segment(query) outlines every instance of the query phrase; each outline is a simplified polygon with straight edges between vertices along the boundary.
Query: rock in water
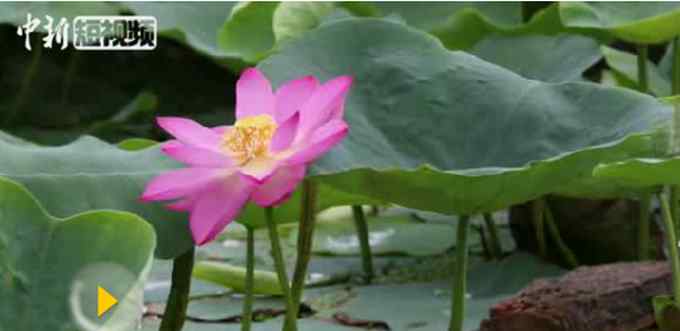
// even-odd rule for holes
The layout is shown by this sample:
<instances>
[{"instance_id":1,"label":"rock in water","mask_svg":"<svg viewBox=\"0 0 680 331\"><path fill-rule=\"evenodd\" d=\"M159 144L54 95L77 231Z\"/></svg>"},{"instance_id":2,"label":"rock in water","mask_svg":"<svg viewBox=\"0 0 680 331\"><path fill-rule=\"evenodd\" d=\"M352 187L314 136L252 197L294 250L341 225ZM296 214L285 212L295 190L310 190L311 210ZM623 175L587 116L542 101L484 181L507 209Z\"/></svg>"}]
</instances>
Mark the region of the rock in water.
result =
<instances>
[{"instance_id":1,"label":"rock in water","mask_svg":"<svg viewBox=\"0 0 680 331\"><path fill-rule=\"evenodd\" d=\"M652 304L652 298L657 295L672 293L671 267L665 262L636 262L634 263L621 263L579 268L559 278L536 280L518 294L495 305L490 312L490 318L483 321L479 331L638 331L654 326L655 322Z\"/></svg>"}]
</instances>

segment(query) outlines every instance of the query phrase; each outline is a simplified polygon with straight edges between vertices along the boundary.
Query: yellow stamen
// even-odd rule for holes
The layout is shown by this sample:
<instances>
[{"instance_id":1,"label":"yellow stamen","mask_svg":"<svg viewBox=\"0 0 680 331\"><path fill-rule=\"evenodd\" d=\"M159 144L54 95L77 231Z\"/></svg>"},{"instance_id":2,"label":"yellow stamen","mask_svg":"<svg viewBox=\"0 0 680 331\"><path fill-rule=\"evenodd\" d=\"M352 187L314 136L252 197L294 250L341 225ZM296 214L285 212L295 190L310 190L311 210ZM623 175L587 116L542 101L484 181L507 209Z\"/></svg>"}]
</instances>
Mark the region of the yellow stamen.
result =
<instances>
[{"instance_id":1,"label":"yellow stamen","mask_svg":"<svg viewBox=\"0 0 680 331\"><path fill-rule=\"evenodd\" d=\"M262 114L261 115L251 116L240 119L234 124L233 129L224 134L222 145L223 149L232 155L239 165L243 165L252 160L258 157L265 156L268 152L269 146L272 138L277 128L276 122L270 115Z\"/></svg>"}]
</instances>

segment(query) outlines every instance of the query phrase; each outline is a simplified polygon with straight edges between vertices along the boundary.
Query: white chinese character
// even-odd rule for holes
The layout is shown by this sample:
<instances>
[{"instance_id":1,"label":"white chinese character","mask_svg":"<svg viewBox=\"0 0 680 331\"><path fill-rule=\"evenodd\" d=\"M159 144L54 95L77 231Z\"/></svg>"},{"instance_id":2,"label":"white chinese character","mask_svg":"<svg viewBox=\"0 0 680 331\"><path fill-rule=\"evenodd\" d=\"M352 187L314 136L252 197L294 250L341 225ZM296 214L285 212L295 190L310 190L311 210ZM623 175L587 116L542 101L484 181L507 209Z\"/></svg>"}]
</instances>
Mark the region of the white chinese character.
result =
<instances>
[{"instance_id":1,"label":"white chinese character","mask_svg":"<svg viewBox=\"0 0 680 331\"><path fill-rule=\"evenodd\" d=\"M47 15L46 16L48 23L44 25L44 26L47 31L47 35L43 39L45 48L52 48L53 41L56 41L57 44L61 44L61 50L65 49L68 45L68 31L69 25L66 18L62 18L57 25L53 29L53 20L51 16Z\"/></svg>"},{"instance_id":2,"label":"white chinese character","mask_svg":"<svg viewBox=\"0 0 680 331\"><path fill-rule=\"evenodd\" d=\"M38 27L40 23L40 19L36 18L32 18L31 14L27 12L27 23L18 27L17 30L17 35L21 36L25 35L25 48L30 51L31 50L30 39L30 34Z\"/></svg>"}]
</instances>

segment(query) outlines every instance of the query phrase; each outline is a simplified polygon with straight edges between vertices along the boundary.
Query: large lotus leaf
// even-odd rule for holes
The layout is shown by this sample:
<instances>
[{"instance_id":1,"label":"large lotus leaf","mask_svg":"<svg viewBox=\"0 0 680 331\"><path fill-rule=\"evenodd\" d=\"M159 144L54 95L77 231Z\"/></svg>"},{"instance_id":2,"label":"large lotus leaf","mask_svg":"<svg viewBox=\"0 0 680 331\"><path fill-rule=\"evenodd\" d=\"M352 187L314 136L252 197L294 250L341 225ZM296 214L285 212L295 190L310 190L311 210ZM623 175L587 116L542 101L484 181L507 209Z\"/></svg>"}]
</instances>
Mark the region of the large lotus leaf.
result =
<instances>
[{"instance_id":1,"label":"large lotus leaf","mask_svg":"<svg viewBox=\"0 0 680 331\"><path fill-rule=\"evenodd\" d=\"M3 156L0 160L0 175L13 179L25 185L52 215L63 217L95 209L112 209L132 212L148 220L155 228L158 239L157 256L163 258L174 257L186 251L192 244L186 221L186 215L169 211L159 204L143 203L138 200L146 182L162 171L179 165L162 154L157 147L138 151L126 151L92 137L86 136L68 145L53 147L33 146L0 140L0 148L3 152Z\"/></svg>"},{"instance_id":2,"label":"large lotus leaf","mask_svg":"<svg viewBox=\"0 0 680 331\"><path fill-rule=\"evenodd\" d=\"M668 130L659 131L659 137L655 140L659 143L656 149L662 152L656 157L641 157L615 161L606 161L594 168L592 176L583 180L572 182L559 188L558 193L567 196L585 198L636 198L644 193L648 194L657 191L659 185L676 183L673 179L673 174L680 163L677 162L677 149L678 143L677 126L673 123L677 114L675 109L672 121L668 121ZM680 100L676 97L667 97L658 99L672 107L677 107Z\"/></svg>"},{"instance_id":3,"label":"large lotus leaf","mask_svg":"<svg viewBox=\"0 0 680 331\"><path fill-rule=\"evenodd\" d=\"M539 80L547 82L562 82L579 80L584 71L597 62L602 56L598 43L593 39L578 35L568 34L560 34L555 36L537 35L523 35L513 36L493 35L482 40L473 47L469 52L484 60L498 65L510 70L526 78Z\"/></svg>"},{"instance_id":4,"label":"large lotus leaf","mask_svg":"<svg viewBox=\"0 0 680 331\"><path fill-rule=\"evenodd\" d=\"M9 143L19 145L33 145L35 144L31 142L14 136L1 131L0 132L0 140Z\"/></svg>"},{"instance_id":5,"label":"large lotus leaf","mask_svg":"<svg viewBox=\"0 0 680 331\"><path fill-rule=\"evenodd\" d=\"M666 41L680 34L680 25L676 24L680 16L680 4L668 2L633 2L629 3L603 2L563 2L559 4L560 16L565 26L572 27L596 29L626 41L634 43L658 43Z\"/></svg>"},{"instance_id":6,"label":"large lotus leaf","mask_svg":"<svg viewBox=\"0 0 680 331\"><path fill-rule=\"evenodd\" d=\"M0 178L0 280L0 298L0 330L62 330L66 331L85 330L123 331L133 329L142 312L142 291L153 257L155 238L153 230L149 225L137 216L129 213L112 211L94 211L63 219L48 215L26 189L9 180ZM102 286L118 298L119 303L101 319L96 316L96 286Z\"/></svg>"},{"instance_id":7,"label":"large lotus leaf","mask_svg":"<svg viewBox=\"0 0 680 331\"><path fill-rule=\"evenodd\" d=\"M656 186L668 184L672 185L676 185L680 184L680 158L675 157L667 159L647 158L634 159L598 165L593 172L594 176L617 182L634 187L643 187Z\"/></svg>"},{"instance_id":8,"label":"large lotus leaf","mask_svg":"<svg viewBox=\"0 0 680 331\"><path fill-rule=\"evenodd\" d=\"M160 34L177 40L186 44L200 52L218 58L233 57L237 54L231 54L220 49L217 44L218 31L222 28L230 14L235 2L212 2L208 3L192 2L172 2L168 3L140 2L126 2L125 6L138 15L148 15L156 17L158 21Z\"/></svg>"},{"instance_id":9,"label":"large lotus leaf","mask_svg":"<svg viewBox=\"0 0 680 331\"><path fill-rule=\"evenodd\" d=\"M153 177L165 171L182 166L161 153L158 146L152 146L152 141L125 141L122 148L86 135L71 144L55 147L39 146L28 144L4 133L0 138L0 148L6 157L0 158L0 176L5 176L25 184L52 214L62 217L94 209L113 209L133 212L148 220L155 228L158 238L157 258L172 258L186 251L192 244L187 225L188 214L169 211L160 203L143 203L138 200L146 183ZM319 211L334 206L381 202L359 195L345 192L323 184L319 188ZM301 191L297 191L285 204L276 208L274 216L279 223L298 222ZM264 210L254 205L248 205L239 217L240 222L256 227L265 227Z\"/></svg>"},{"instance_id":10,"label":"large lotus leaf","mask_svg":"<svg viewBox=\"0 0 680 331\"><path fill-rule=\"evenodd\" d=\"M421 30L430 31L434 30L450 21L463 12L473 13L497 25L506 27L519 25L522 21L521 2L505 2L501 3L487 2L375 2L374 5L383 16L393 15L397 15L403 18L406 23Z\"/></svg>"},{"instance_id":11,"label":"large lotus leaf","mask_svg":"<svg viewBox=\"0 0 680 331\"><path fill-rule=\"evenodd\" d=\"M589 178L593 167L603 160L619 160L656 153L656 143L651 135L628 135L651 129L671 116L670 107L649 96L631 91L585 83L549 84L527 79L462 52L449 52L435 38L405 25L377 19L354 19L329 23L288 44L278 53L258 65L277 84L301 75L312 74L325 80L343 74L353 74L355 82L347 102L345 116L350 126L350 133L346 139L312 167L311 172L320 181L341 190L392 202L409 207L447 213L472 214L500 209L554 191L560 186L579 179Z\"/></svg>"}]
</instances>

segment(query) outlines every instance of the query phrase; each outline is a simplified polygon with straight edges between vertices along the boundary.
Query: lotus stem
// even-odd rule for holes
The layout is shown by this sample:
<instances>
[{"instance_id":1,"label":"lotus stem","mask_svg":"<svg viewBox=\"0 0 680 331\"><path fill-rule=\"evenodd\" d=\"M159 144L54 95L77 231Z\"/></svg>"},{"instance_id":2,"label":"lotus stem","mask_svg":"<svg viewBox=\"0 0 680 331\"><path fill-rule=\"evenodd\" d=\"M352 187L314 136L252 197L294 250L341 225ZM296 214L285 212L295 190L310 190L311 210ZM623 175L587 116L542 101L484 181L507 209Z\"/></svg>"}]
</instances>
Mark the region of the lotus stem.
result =
<instances>
[{"instance_id":1,"label":"lotus stem","mask_svg":"<svg viewBox=\"0 0 680 331\"><path fill-rule=\"evenodd\" d=\"M309 262L311 256L312 244L315 222L317 188L315 183L308 179L303 181L302 187L301 216L298 230L297 255L296 264L291 289L291 295L293 307L293 313L285 320L284 331L293 331L297 330L297 319Z\"/></svg>"},{"instance_id":2,"label":"lotus stem","mask_svg":"<svg viewBox=\"0 0 680 331\"><path fill-rule=\"evenodd\" d=\"M490 260L494 259L494 257L489 246L489 245L483 224L482 226L475 226L475 224L471 224L471 230L476 231L479 235L485 259Z\"/></svg>"},{"instance_id":3,"label":"lotus stem","mask_svg":"<svg viewBox=\"0 0 680 331\"><path fill-rule=\"evenodd\" d=\"M372 216L378 216L379 212L379 206L377 205L371 205L371 209L370 214Z\"/></svg>"},{"instance_id":4,"label":"lotus stem","mask_svg":"<svg viewBox=\"0 0 680 331\"><path fill-rule=\"evenodd\" d=\"M449 327L449 331L463 331L463 326L465 315L465 307L467 271L468 255L467 235L469 228L469 216L463 214L458 221L457 229L456 256L454 276L452 284L451 318Z\"/></svg>"},{"instance_id":5,"label":"lotus stem","mask_svg":"<svg viewBox=\"0 0 680 331\"><path fill-rule=\"evenodd\" d=\"M638 229L638 256L640 261L649 260L650 258L649 254L650 252L650 212L652 195L648 193L640 195L640 207Z\"/></svg>"},{"instance_id":6,"label":"lotus stem","mask_svg":"<svg viewBox=\"0 0 680 331\"><path fill-rule=\"evenodd\" d=\"M675 231L674 222L671 215L668 201L666 198L664 193L659 193L658 198L661 205L664 222L669 250L673 275L673 295L675 304L680 306L680 263L678 251L678 243Z\"/></svg>"},{"instance_id":7,"label":"lotus stem","mask_svg":"<svg viewBox=\"0 0 680 331\"><path fill-rule=\"evenodd\" d=\"M266 220L268 228L271 247L271 252L280 286L283 294L286 305L286 318L291 320L295 319L292 299L289 281L285 263L283 257L279 234L277 225L273 217L273 208L269 207L265 209Z\"/></svg>"},{"instance_id":8,"label":"lotus stem","mask_svg":"<svg viewBox=\"0 0 680 331\"><path fill-rule=\"evenodd\" d=\"M547 245L545 235L545 222L544 215L545 203L542 198L538 198L531 203L532 220L535 230L536 237L539 256L543 258L547 258Z\"/></svg>"},{"instance_id":9,"label":"lotus stem","mask_svg":"<svg viewBox=\"0 0 680 331\"><path fill-rule=\"evenodd\" d=\"M502 246L500 241L496 224L494 219L491 213L484 213L483 215L485 226L489 233L490 247L491 255L495 258L500 260L503 256L503 251Z\"/></svg>"},{"instance_id":10,"label":"lotus stem","mask_svg":"<svg viewBox=\"0 0 680 331\"><path fill-rule=\"evenodd\" d=\"M572 269L578 267L579 263L574 253L566 244L563 240L559 232L559 228L558 228L551 210L547 202L544 202L544 210L546 222L549 232L556 245L558 249L560 254Z\"/></svg>"},{"instance_id":11,"label":"lotus stem","mask_svg":"<svg viewBox=\"0 0 680 331\"><path fill-rule=\"evenodd\" d=\"M676 186L669 186L668 188L670 193L669 198L669 205L671 217L674 222L676 230L676 235L680 230L680 222L678 217L680 217L679 212L680 206L679 202L680 198L680 188Z\"/></svg>"},{"instance_id":12,"label":"lotus stem","mask_svg":"<svg viewBox=\"0 0 680 331\"><path fill-rule=\"evenodd\" d=\"M637 48L638 52L637 53L637 58L638 80L638 84L640 92L645 93L649 93L648 74L647 66L648 52L648 45L638 45Z\"/></svg>"},{"instance_id":13,"label":"lotus stem","mask_svg":"<svg viewBox=\"0 0 680 331\"><path fill-rule=\"evenodd\" d=\"M680 49L677 47L680 47L680 37L676 37L673 41L672 45L673 49L672 74L672 82L671 86L672 90L672 94L675 95L680 94Z\"/></svg>"},{"instance_id":14,"label":"lotus stem","mask_svg":"<svg viewBox=\"0 0 680 331\"><path fill-rule=\"evenodd\" d=\"M186 318L186 314L189 298L191 283L191 278L194 262L194 252L194 247L173 260L173 264L171 288L168 297L167 302L159 330L162 331L180 331L183 327Z\"/></svg>"},{"instance_id":15,"label":"lotus stem","mask_svg":"<svg viewBox=\"0 0 680 331\"><path fill-rule=\"evenodd\" d=\"M673 41L672 47L673 47L671 83L671 94L675 96L680 95L680 37L676 37ZM669 149L670 155L678 155L680 152L680 111L677 106L674 106L673 117L671 129L671 136Z\"/></svg>"},{"instance_id":16,"label":"lotus stem","mask_svg":"<svg viewBox=\"0 0 680 331\"><path fill-rule=\"evenodd\" d=\"M245 291L245 298L244 296L241 324L241 331L251 331L252 318L254 279L254 254L255 256L254 247L254 231L252 227L247 226L247 243L246 266Z\"/></svg>"},{"instance_id":17,"label":"lotus stem","mask_svg":"<svg viewBox=\"0 0 680 331\"><path fill-rule=\"evenodd\" d=\"M371 283L372 279L374 276L374 271L369 236L369 232L367 223L363 209L363 207L359 205L352 206L353 216L360 245L362 264L367 283Z\"/></svg>"}]
</instances>

